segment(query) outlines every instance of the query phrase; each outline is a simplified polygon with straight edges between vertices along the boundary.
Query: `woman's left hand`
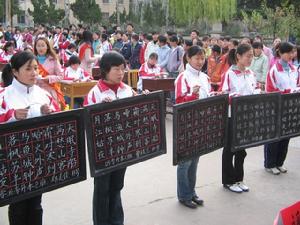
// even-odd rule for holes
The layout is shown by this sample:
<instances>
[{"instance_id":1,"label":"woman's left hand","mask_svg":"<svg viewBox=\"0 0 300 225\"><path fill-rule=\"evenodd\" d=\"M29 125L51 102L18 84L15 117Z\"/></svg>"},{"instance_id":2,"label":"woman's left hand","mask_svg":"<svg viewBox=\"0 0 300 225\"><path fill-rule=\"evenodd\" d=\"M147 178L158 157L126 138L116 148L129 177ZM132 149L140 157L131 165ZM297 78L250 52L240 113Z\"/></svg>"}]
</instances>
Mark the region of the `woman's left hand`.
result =
<instances>
[{"instance_id":1,"label":"woman's left hand","mask_svg":"<svg viewBox=\"0 0 300 225\"><path fill-rule=\"evenodd\" d=\"M146 90L142 91L142 95L143 94L147 95L151 93L150 92L148 89L144 89Z\"/></svg>"},{"instance_id":2,"label":"woman's left hand","mask_svg":"<svg viewBox=\"0 0 300 225\"><path fill-rule=\"evenodd\" d=\"M52 113L52 111L49 105L47 104L45 104L41 106L41 111L42 115L47 115L51 113Z\"/></svg>"}]
</instances>

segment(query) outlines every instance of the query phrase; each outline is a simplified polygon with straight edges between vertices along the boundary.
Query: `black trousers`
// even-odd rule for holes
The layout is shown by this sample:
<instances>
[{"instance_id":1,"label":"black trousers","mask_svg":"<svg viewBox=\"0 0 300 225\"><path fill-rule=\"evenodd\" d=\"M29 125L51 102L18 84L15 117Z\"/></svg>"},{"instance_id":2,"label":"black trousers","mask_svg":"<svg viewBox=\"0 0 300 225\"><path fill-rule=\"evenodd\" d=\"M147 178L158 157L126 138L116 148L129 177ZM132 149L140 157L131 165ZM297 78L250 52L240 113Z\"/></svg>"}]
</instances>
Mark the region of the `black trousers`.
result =
<instances>
[{"instance_id":1,"label":"black trousers","mask_svg":"<svg viewBox=\"0 0 300 225\"><path fill-rule=\"evenodd\" d=\"M231 152L232 134L230 127L231 121L231 119L229 119L229 124L227 132L228 132L228 139L226 144L224 148L223 147L222 162L222 184L234 184L234 183L243 181L244 175L244 160L247 154L245 150L246 149L239 150L239 151L235 153Z\"/></svg>"},{"instance_id":2,"label":"black trousers","mask_svg":"<svg viewBox=\"0 0 300 225\"><path fill-rule=\"evenodd\" d=\"M124 185L124 179L126 168L125 169L121 169L99 177L94 177L94 184L93 207L93 219L94 225L124 225L124 215L121 198L121 191Z\"/></svg>"},{"instance_id":3,"label":"black trousers","mask_svg":"<svg viewBox=\"0 0 300 225\"><path fill-rule=\"evenodd\" d=\"M10 225L42 225L42 220L43 210L41 204L42 195L40 195L35 197L15 203L9 205L9 209L8 211L9 217L9 221Z\"/></svg>"},{"instance_id":4,"label":"black trousers","mask_svg":"<svg viewBox=\"0 0 300 225\"><path fill-rule=\"evenodd\" d=\"M265 168L271 168L284 166L283 165L287 155L289 142L290 139L285 139L277 142L266 144L264 147L264 154L265 158L264 163Z\"/></svg>"}]
</instances>

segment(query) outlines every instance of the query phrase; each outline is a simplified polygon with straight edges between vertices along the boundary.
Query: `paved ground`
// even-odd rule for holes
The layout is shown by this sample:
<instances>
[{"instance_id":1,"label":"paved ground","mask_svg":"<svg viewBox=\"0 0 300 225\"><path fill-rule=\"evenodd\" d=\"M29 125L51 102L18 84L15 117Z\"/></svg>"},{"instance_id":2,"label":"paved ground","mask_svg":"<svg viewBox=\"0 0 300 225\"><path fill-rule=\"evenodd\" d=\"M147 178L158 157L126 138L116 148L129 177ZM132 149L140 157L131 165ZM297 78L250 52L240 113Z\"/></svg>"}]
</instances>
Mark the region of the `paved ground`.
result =
<instances>
[{"instance_id":1,"label":"paved ground","mask_svg":"<svg viewBox=\"0 0 300 225\"><path fill-rule=\"evenodd\" d=\"M276 176L266 173L263 168L263 152L262 147L249 149L245 164L245 180L251 189L249 193L235 194L223 189L221 185L221 151L217 151L200 158L198 170L197 189L198 194L205 199L205 206L194 210L183 207L176 200L176 167L172 167L172 122L171 117L167 117L167 134L168 154L133 166L128 168L125 180L126 184L123 193L123 200L125 212L125 225L132 225L248 225L272 225L277 212L282 208L295 202L300 199L300 138L292 139L290 146L286 165L289 170L287 174ZM85 182L48 193L43 195L44 219L44 225L92 225L91 203L93 186L93 180L89 178ZM7 207L2 207L0 211L0 225L8 225L7 216Z\"/></svg>"}]
</instances>

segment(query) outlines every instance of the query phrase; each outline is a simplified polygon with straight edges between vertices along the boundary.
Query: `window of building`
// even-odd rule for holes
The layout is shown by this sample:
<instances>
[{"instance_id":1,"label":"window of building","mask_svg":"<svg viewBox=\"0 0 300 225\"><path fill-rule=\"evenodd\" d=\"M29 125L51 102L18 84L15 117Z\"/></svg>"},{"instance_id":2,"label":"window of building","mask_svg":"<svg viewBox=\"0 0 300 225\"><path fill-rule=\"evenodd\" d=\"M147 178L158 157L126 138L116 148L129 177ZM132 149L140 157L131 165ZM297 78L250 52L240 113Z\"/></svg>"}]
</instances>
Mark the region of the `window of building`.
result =
<instances>
[{"instance_id":1,"label":"window of building","mask_svg":"<svg viewBox=\"0 0 300 225\"><path fill-rule=\"evenodd\" d=\"M110 0L103 0L103 3L110 3Z\"/></svg>"},{"instance_id":2,"label":"window of building","mask_svg":"<svg viewBox=\"0 0 300 225\"><path fill-rule=\"evenodd\" d=\"M21 10L19 15L18 16L18 23L25 24L25 11Z\"/></svg>"},{"instance_id":3,"label":"window of building","mask_svg":"<svg viewBox=\"0 0 300 225\"><path fill-rule=\"evenodd\" d=\"M107 12L102 12L102 19L104 20L108 20L109 18L109 13Z\"/></svg>"}]
</instances>

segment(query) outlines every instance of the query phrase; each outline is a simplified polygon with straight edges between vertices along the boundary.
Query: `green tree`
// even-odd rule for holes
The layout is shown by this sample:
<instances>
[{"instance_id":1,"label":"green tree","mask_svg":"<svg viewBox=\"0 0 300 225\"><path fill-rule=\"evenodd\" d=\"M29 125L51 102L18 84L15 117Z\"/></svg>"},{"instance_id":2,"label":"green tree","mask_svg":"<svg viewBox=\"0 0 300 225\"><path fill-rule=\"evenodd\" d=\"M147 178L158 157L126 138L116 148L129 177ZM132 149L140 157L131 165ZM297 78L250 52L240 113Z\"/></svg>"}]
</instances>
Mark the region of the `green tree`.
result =
<instances>
[{"instance_id":1,"label":"green tree","mask_svg":"<svg viewBox=\"0 0 300 225\"><path fill-rule=\"evenodd\" d=\"M19 1L17 0L11 0L12 2L12 16L17 15L18 15L22 12L21 11L19 7L19 3L18 5ZM6 2L5 0L1 0L0 3L0 21L1 19L4 23L5 17L5 8Z\"/></svg>"},{"instance_id":2,"label":"green tree","mask_svg":"<svg viewBox=\"0 0 300 225\"><path fill-rule=\"evenodd\" d=\"M96 0L76 0L72 5L71 3L71 8L74 13L74 15L79 21L90 25L95 24L101 22L102 18L102 15L101 10L99 6L95 1Z\"/></svg>"},{"instance_id":3,"label":"green tree","mask_svg":"<svg viewBox=\"0 0 300 225\"><path fill-rule=\"evenodd\" d=\"M216 1L208 0L191 0L187 1L177 0L169 0L170 12L171 17L175 19L176 24L186 24L187 22L192 23L201 20L206 20L210 22L219 21L227 21L231 19L235 15L236 11L236 0L220 0Z\"/></svg>"},{"instance_id":4,"label":"green tree","mask_svg":"<svg viewBox=\"0 0 300 225\"><path fill-rule=\"evenodd\" d=\"M37 23L42 23L51 25L58 24L64 17L64 10L60 9L55 9L55 4L50 0L48 5L45 0L31 0L34 9L32 12L29 8L28 10L29 14L34 18L34 22Z\"/></svg>"}]
</instances>

